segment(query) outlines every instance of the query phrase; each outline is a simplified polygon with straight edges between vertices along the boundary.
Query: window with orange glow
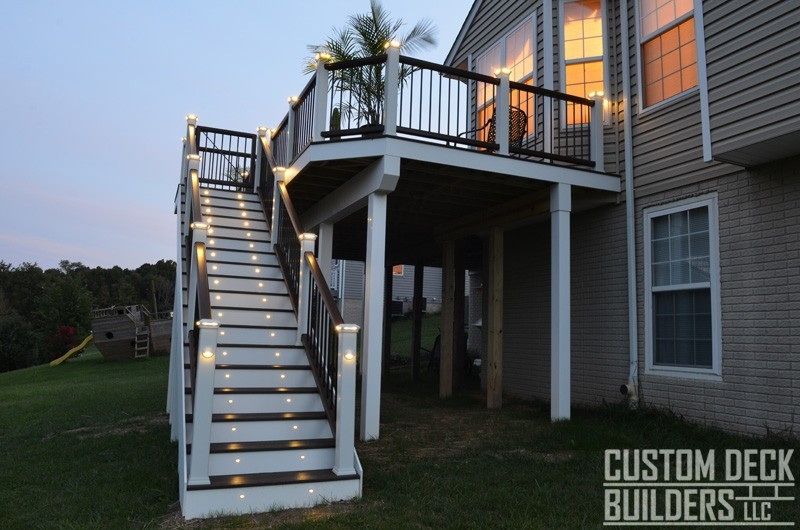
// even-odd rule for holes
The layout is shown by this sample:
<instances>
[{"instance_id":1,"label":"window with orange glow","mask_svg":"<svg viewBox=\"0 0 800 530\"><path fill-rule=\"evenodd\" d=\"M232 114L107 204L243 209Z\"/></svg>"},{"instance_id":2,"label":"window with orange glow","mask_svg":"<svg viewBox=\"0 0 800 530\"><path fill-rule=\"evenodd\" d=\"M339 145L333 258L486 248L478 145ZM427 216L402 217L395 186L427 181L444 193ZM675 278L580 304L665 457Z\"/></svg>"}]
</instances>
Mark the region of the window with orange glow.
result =
<instances>
[{"instance_id":1,"label":"window with orange glow","mask_svg":"<svg viewBox=\"0 0 800 530\"><path fill-rule=\"evenodd\" d=\"M696 41L692 0L639 0L640 31L642 38L641 58L644 81L644 107L649 106L677 95L698 85Z\"/></svg>"},{"instance_id":2,"label":"window with orange glow","mask_svg":"<svg viewBox=\"0 0 800 530\"><path fill-rule=\"evenodd\" d=\"M392 268L392 274L395 275L403 276L404 272L404 266L402 265L394 265Z\"/></svg>"},{"instance_id":3,"label":"window with orange glow","mask_svg":"<svg viewBox=\"0 0 800 530\"><path fill-rule=\"evenodd\" d=\"M496 70L502 68L507 68L511 69L510 80L531 85L533 84L534 64L533 37L533 20L529 18L505 36L476 60L475 67L475 72L493 77ZM496 93L496 86L478 82L477 87L477 114L476 128L482 127L494 116L494 100ZM534 117L532 112L527 112L524 105L522 109L528 116L528 135L533 134ZM488 128L480 131L476 140L487 141ZM519 104L531 106L532 98L522 98ZM511 104L516 105L513 100Z\"/></svg>"},{"instance_id":4,"label":"window with orange glow","mask_svg":"<svg viewBox=\"0 0 800 530\"><path fill-rule=\"evenodd\" d=\"M604 91L604 43L603 34L604 26L601 0L568 0L563 3L563 55L564 89L566 93L585 98L592 92ZM568 102L566 112L566 121L568 125L587 123L589 119L589 107L576 108Z\"/></svg>"}]
</instances>

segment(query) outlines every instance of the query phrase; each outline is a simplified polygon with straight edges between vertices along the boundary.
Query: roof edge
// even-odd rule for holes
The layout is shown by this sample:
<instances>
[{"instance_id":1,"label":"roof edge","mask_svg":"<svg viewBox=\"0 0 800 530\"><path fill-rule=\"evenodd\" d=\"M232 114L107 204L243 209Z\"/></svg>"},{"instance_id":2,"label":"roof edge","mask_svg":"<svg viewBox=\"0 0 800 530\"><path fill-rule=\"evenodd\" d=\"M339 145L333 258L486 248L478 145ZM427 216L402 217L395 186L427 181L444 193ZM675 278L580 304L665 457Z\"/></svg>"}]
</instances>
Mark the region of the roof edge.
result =
<instances>
[{"instance_id":1,"label":"roof edge","mask_svg":"<svg viewBox=\"0 0 800 530\"><path fill-rule=\"evenodd\" d=\"M449 66L453 66L452 62L462 43L464 37L470 27L477 12L482 4L482 0L475 0L447 56L444 62L445 65Z\"/></svg>"}]
</instances>

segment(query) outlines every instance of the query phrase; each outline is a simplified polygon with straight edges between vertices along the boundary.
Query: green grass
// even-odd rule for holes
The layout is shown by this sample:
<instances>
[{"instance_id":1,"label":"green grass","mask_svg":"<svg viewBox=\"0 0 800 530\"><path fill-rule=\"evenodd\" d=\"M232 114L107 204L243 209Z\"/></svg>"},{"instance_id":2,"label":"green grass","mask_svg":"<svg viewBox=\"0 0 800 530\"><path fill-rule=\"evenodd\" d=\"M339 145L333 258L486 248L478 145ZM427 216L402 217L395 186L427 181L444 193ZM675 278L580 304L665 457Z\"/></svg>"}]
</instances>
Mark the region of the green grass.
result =
<instances>
[{"instance_id":1,"label":"green grass","mask_svg":"<svg viewBox=\"0 0 800 530\"><path fill-rule=\"evenodd\" d=\"M392 354L398 358L411 360L412 344L412 333L413 319L410 315L393 320L392 327ZM421 347L428 350L432 349L436 337L439 333L440 321L440 314L430 314L424 316L422 322L422 330ZM427 353L423 351L422 356L423 360L427 358Z\"/></svg>"},{"instance_id":2,"label":"green grass","mask_svg":"<svg viewBox=\"0 0 800 530\"><path fill-rule=\"evenodd\" d=\"M363 499L303 510L184 523L177 510L176 446L170 443L164 412L168 359L162 358L106 364L96 355L88 355L57 368L41 367L0 375L0 528L557 528L598 528L603 518L603 451L608 448L794 448L800 454L799 442L775 435L766 439L740 437L688 423L669 413L646 411L632 412L618 406L574 409L572 422L550 423L548 404L508 400L500 410L487 410L476 379L450 399L439 400L432 375L423 370L422 382L412 383L409 368L394 369L383 386L381 440L357 446L365 471ZM800 503L775 503L773 520L800 521ZM795 477L800 477L800 455L792 458Z\"/></svg>"}]
</instances>

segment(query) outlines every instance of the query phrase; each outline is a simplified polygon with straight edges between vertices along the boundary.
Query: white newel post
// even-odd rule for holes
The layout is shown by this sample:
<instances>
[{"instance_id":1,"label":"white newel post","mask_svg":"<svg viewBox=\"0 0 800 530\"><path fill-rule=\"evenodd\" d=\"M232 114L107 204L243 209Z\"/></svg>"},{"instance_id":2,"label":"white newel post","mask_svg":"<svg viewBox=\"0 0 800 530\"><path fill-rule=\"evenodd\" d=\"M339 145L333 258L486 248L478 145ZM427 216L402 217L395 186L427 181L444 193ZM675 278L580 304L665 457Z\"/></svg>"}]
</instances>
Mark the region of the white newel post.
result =
<instances>
[{"instance_id":1,"label":"white newel post","mask_svg":"<svg viewBox=\"0 0 800 530\"><path fill-rule=\"evenodd\" d=\"M186 203L184 219L184 235L188 234L191 227L193 212L192 204L193 182L194 179L199 178L199 169L201 158L198 154L191 154L187 156L187 172L186 187L185 191L186 195L185 202Z\"/></svg>"},{"instance_id":2,"label":"white newel post","mask_svg":"<svg viewBox=\"0 0 800 530\"><path fill-rule=\"evenodd\" d=\"M256 149L255 172L253 179L253 189L254 193L258 194L260 182L260 178L263 165L268 163L264 155L263 142L267 142L267 134L269 129L265 127L258 127L256 131L257 135L256 142L257 142Z\"/></svg>"},{"instance_id":3,"label":"white newel post","mask_svg":"<svg viewBox=\"0 0 800 530\"><path fill-rule=\"evenodd\" d=\"M274 171L275 179L273 187L273 200L270 238L270 242L269 244L270 250L274 252L274 248L280 228L279 223L279 217L278 213L279 209L279 204L281 200L279 184L285 181L286 168L278 166Z\"/></svg>"},{"instance_id":4,"label":"white newel post","mask_svg":"<svg viewBox=\"0 0 800 530\"><path fill-rule=\"evenodd\" d=\"M308 327L308 317L310 302L311 276L309 264L305 257L306 252L314 253L317 235L312 233L304 233L299 236L301 247L300 258L299 281L298 306L298 312L297 345L302 345L302 336L307 333Z\"/></svg>"},{"instance_id":5,"label":"white newel post","mask_svg":"<svg viewBox=\"0 0 800 530\"><path fill-rule=\"evenodd\" d=\"M591 109L591 126L590 133L591 137L590 148L590 154L591 160L595 162L595 171L604 172L604 158L603 131L604 125L603 116L604 92L590 93L590 99L594 101L594 105Z\"/></svg>"},{"instance_id":6,"label":"white newel post","mask_svg":"<svg viewBox=\"0 0 800 530\"><path fill-rule=\"evenodd\" d=\"M333 471L336 475L350 475L355 474L354 448L355 424L356 367L357 338L359 326L351 324L340 324L336 329L338 336L338 363L336 409L335 460Z\"/></svg>"},{"instance_id":7,"label":"white newel post","mask_svg":"<svg viewBox=\"0 0 800 530\"><path fill-rule=\"evenodd\" d=\"M327 110L328 88L328 74L324 67L327 61L331 58L330 54L324 53L318 53L316 56L316 70L314 111L312 137L312 142L320 142L324 140L322 133L326 128L328 117Z\"/></svg>"},{"instance_id":8,"label":"white newel post","mask_svg":"<svg viewBox=\"0 0 800 530\"><path fill-rule=\"evenodd\" d=\"M396 135L398 105L399 81L399 70L400 44L397 40L392 40L385 45L387 56L385 74L384 101L384 133L388 135Z\"/></svg>"},{"instance_id":9,"label":"white newel post","mask_svg":"<svg viewBox=\"0 0 800 530\"><path fill-rule=\"evenodd\" d=\"M510 81L510 69L504 68L494 72L500 81L496 98L495 113L496 140L499 145L498 154L505 155L509 154L509 129Z\"/></svg>"},{"instance_id":10,"label":"white newel post","mask_svg":"<svg viewBox=\"0 0 800 530\"><path fill-rule=\"evenodd\" d=\"M324 277L329 286L331 281L332 253L333 243L333 231L334 225L331 223L321 223L319 226L318 250L317 261Z\"/></svg>"},{"instance_id":11,"label":"white newel post","mask_svg":"<svg viewBox=\"0 0 800 530\"><path fill-rule=\"evenodd\" d=\"M285 160L287 160L287 164L291 164L294 157L295 125L296 119L294 107L298 100L297 96L291 96L288 98L289 108L287 126L287 143L286 147L287 151Z\"/></svg>"},{"instance_id":12,"label":"white newel post","mask_svg":"<svg viewBox=\"0 0 800 530\"><path fill-rule=\"evenodd\" d=\"M387 213L387 194L373 193L368 198L367 240L366 259L364 325L361 366L362 378L360 438L365 441L379 438L379 431L382 361L384 285Z\"/></svg>"},{"instance_id":13,"label":"white newel post","mask_svg":"<svg viewBox=\"0 0 800 530\"><path fill-rule=\"evenodd\" d=\"M570 361L571 351L570 334L571 330L570 291L570 225L571 203L571 185L560 183L551 185L550 203L551 219L551 420L570 419Z\"/></svg>"},{"instance_id":14,"label":"white newel post","mask_svg":"<svg viewBox=\"0 0 800 530\"><path fill-rule=\"evenodd\" d=\"M208 471L209 463L212 410L214 390L214 374L219 322L210 319L198 321L199 332L196 377L193 388L194 402L192 413L193 424L192 431L192 441L191 462L188 483L192 485L210 484Z\"/></svg>"}]
</instances>

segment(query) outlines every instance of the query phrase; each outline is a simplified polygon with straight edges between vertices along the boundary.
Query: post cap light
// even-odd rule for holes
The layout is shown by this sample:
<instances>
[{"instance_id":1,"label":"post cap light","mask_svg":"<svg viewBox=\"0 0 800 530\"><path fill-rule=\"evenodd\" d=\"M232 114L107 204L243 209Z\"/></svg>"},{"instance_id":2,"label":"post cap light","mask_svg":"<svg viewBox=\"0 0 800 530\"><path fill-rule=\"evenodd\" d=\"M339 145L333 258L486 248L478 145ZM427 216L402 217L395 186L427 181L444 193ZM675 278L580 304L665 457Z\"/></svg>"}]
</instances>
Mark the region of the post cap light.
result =
<instances>
[{"instance_id":1,"label":"post cap light","mask_svg":"<svg viewBox=\"0 0 800 530\"><path fill-rule=\"evenodd\" d=\"M195 125L198 120L197 116L193 114L190 114L185 116L185 120L191 125Z\"/></svg>"},{"instance_id":2,"label":"post cap light","mask_svg":"<svg viewBox=\"0 0 800 530\"><path fill-rule=\"evenodd\" d=\"M197 161L197 162L201 161L201 159L200 155L196 154L189 154L188 156L187 154L187 159L191 161Z\"/></svg>"},{"instance_id":3,"label":"post cap light","mask_svg":"<svg viewBox=\"0 0 800 530\"><path fill-rule=\"evenodd\" d=\"M207 230L209 227L208 223L204 222L194 222L190 223L190 228L194 230Z\"/></svg>"},{"instance_id":4,"label":"post cap light","mask_svg":"<svg viewBox=\"0 0 800 530\"><path fill-rule=\"evenodd\" d=\"M256 129L258 135L263 136L270 132L270 129L266 127L261 126Z\"/></svg>"},{"instance_id":5,"label":"post cap light","mask_svg":"<svg viewBox=\"0 0 800 530\"><path fill-rule=\"evenodd\" d=\"M503 74L507 75L511 74L511 69L507 67L501 67L503 68L498 68L494 70L495 77L496 76Z\"/></svg>"},{"instance_id":6,"label":"post cap light","mask_svg":"<svg viewBox=\"0 0 800 530\"><path fill-rule=\"evenodd\" d=\"M293 104L297 102L298 101L298 97L296 96L291 96L288 98L288 102L291 104Z\"/></svg>"},{"instance_id":7,"label":"post cap light","mask_svg":"<svg viewBox=\"0 0 800 530\"><path fill-rule=\"evenodd\" d=\"M604 97L604 91L593 91L588 94L589 99L597 97L601 98Z\"/></svg>"},{"instance_id":8,"label":"post cap light","mask_svg":"<svg viewBox=\"0 0 800 530\"><path fill-rule=\"evenodd\" d=\"M401 44L399 40L395 39L391 39L384 44L384 49L387 49L391 47L394 48L400 48Z\"/></svg>"},{"instance_id":9,"label":"post cap light","mask_svg":"<svg viewBox=\"0 0 800 530\"><path fill-rule=\"evenodd\" d=\"M218 321L211 319L203 319L197 322L198 327L205 328L218 328L220 324L219 323Z\"/></svg>"},{"instance_id":10,"label":"post cap light","mask_svg":"<svg viewBox=\"0 0 800 530\"><path fill-rule=\"evenodd\" d=\"M332 56L331 55L330 53L324 52L320 52L315 55L317 61L323 60L324 61L330 60Z\"/></svg>"},{"instance_id":11,"label":"post cap light","mask_svg":"<svg viewBox=\"0 0 800 530\"><path fill-rule=\"evenodd\" d=\"M285 172L287 168L283 166L277 166L275 169L276 172Z\"/></svg>"},{"instance_id":12,"label":"post cap light","mask_svg":"<svg viewBox=\"0 0 800 530\"><path fill-rule=\"evenodd\" d=\"M317 234L311 233L303 233L298 236L298 239L302 241L308 240L311 241L316 241L317 237L318 237Z\"/></svg>"},{"instance_id":13,"label":"post cap light","mask_svg":"<svg viewBox=\"0 0 800 530\"><path fill-rule=\"evenodd\" d=\"M186 137L182 137L181 139L182 143L186 143L187 139Z\"/></svg>"},{"instance_id":14,"label":"post cap light","mask_svg":"<svg viewBox=\"0 0 800 530\"><path fill-rule=\"evenodd\" d=\"M360 329L360 326L353 324L340 324L335 327L337 332L353 332L357 333Z\"/></svg>"}]
</instances>

